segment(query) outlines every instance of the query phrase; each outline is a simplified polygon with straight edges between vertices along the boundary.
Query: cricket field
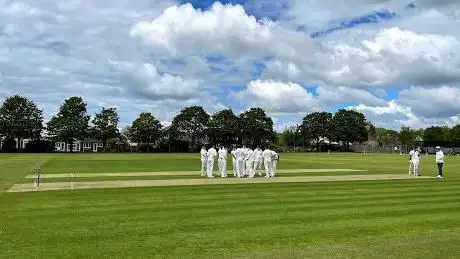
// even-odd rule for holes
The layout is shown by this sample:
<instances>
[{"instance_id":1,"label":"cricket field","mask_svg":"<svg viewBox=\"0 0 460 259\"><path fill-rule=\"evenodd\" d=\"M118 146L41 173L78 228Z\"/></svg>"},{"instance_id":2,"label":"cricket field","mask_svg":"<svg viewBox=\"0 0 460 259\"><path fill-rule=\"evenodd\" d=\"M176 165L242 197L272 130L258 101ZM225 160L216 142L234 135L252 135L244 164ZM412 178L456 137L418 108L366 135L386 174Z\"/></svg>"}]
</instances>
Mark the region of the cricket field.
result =
<instances>
[{"instance_id":1,"label":"cricket field","mask_svg":"<svg viewBox=\"0 0 460 259\"><path fill-rule=\"evenodd\" d=\"M436 179L436 167L433 156L422 156L420 168L421 178L408 177L408 155L335 153L327 154L301 153L281 153L276 179L258 177L254 179L219 178L209 179L200 176L199 154L81 154L0 154L0 258L281 258L459 258L460 251L460 156L447 156L444 171L446 179ZM41 172L40 187L34 186L38 167ZM227 169L231 171L231 160Z\"/></svg>"}]
</instances>

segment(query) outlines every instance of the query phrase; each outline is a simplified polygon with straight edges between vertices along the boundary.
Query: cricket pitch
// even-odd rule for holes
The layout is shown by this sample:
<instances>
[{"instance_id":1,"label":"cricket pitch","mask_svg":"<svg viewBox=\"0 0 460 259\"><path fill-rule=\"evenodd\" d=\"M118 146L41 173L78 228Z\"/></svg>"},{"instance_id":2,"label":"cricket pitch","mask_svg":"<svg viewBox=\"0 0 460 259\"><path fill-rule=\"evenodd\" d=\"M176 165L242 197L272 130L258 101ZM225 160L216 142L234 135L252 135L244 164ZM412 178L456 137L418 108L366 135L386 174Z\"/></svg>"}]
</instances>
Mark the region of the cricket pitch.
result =
<instances>
[{"instance_id":1,"label":"cricket pitch","mask_svg":"<svg viewBox=\"0 0 460 259\"><path fill-rule=\"evenodd\" d=\"M362 175L318 176L300 176L290 177L268 178L216 178L210 179L206 178L200 179L182 179L160 180L126 180L104 181L67 182L63 182L41 183L39 187L35 187L33 183L23 184L14 184L7 192L26 192L41 191L64 190L94 189L97 188L122 188L145 187L178 186L203 185L257 184L280 183L315 182L346 181L388 180L416 179L414 177L398 174L379 174L377 175ZM417 177L417 179L422 178L434 178L432 177Z\"/></svg>"},{"instance_id":2,"label":"cricket pitch","mask_svg":"<svg viewBox=\"0 0 460 259\"><path fill-rule=\"evenodd\" d=\"M141 176L170 176L193 175L200 175L201 171L165 171L161 172L125 172L103 173L62 173L40 174L40 178L80 178L103 177L118 177ZM330 172L362 172L368 170L342 169L277 169L276 173L307 173ZM37 178L37 174L26 175L26 178L31 179ZM233 172L229 170L227 173L230 174Z\"/></svg>"}]
</instances>

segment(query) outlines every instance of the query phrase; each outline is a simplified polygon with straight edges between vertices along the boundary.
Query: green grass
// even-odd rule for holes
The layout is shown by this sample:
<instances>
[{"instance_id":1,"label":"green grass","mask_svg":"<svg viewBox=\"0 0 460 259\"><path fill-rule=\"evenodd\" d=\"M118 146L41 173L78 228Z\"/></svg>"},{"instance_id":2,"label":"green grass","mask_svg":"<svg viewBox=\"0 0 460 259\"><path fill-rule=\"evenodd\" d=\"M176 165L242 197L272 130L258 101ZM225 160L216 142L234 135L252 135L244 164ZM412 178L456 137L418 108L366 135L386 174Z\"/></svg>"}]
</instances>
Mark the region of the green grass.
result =
<instances>
[{"instance_id":1,"label":"green grass","mask_svg":"<svg viewBox=\"0 0 460 259\"><path fill-rule=\"evenodd\" d=\"M104 189L23 193L4 193L13 183L30 182L25 176L41 165L44 173L83 173L199 170L199 154L0 154L0 258L7 258L397 258L457 258L460 253L460 176L460 158L447 157L444 180L430 179L387 181L331 182L206 186ZM283 154L278 168L341 168L370 170L366 172L334 173L309 173L308 175L326 175L398 173L407 174L407 157L398 155L368 154ZM436 175L434 157L422 157L421 171L423 175ZM76 178L72 180L145 179L157 179L161 176L152 177ZM162 179L171 179L177 176L162 176ZM42 179L47 182L58 179Z\"/></svg>"}]
</instances>

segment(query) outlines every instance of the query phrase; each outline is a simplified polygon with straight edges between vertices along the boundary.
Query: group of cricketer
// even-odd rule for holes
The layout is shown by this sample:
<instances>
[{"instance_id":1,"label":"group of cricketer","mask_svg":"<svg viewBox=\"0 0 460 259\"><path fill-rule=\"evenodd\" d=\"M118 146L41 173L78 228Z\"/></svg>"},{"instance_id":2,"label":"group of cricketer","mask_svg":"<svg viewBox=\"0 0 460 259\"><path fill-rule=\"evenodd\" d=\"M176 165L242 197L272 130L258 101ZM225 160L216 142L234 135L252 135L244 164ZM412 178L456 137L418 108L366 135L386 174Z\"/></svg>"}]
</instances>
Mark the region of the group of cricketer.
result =
<instances>
[{"instance_id":1,"label":"group of cricketer","mask_svg":"<svg viewBox=\"0 0 460 259\"><path fill-rule=\"evenodd\" d=\"M244 146L239 146L241 147L231 149L230 155L231 154L233 170L233 176L239 178L245 177L252 178L256 177L256 173L260 176L262 176L262 167L265 167L265 177L275 177L277 165L280 157L278 153L268 148L262 148L258 147L253 150ZM228 177L226 167L227 163L228 151L223 145L219 145L217 151L212 145L208 150L203 146L200 153L201 155L201 175L210 178L214 177L213 172L216 157L218 160L218 166L219 176L223 178Z\"/></svg>"},{"instance_id":2,"label":"group of cricketer","mask_svg":"<svg viewBox=\"0 0 460 259\"><path fill-rule=\"evenodd\" d=\"M420 154L421 150L422 149L419 148L415 149L411 149L409 153L409 175L420 176L419 170L420 160ZM443 178L444 153L443 152L440 147L441 146L436 146L436 153L435 158L438 170L438 174L437 178Z\"/></svg>"}]
</instances>

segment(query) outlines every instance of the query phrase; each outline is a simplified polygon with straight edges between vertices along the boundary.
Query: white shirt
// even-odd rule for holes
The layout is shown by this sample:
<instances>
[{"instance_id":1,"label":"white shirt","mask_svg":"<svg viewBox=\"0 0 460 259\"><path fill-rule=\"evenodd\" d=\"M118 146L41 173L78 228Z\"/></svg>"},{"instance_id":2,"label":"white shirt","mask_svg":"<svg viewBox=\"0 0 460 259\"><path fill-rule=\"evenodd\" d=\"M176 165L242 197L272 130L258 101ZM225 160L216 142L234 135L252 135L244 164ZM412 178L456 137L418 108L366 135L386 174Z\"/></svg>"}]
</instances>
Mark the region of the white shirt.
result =
<instances>
[{"instance_id":1,"label":"white shirt","mask_svg":"<svg viewBox=\"0 0 460 259\"><path fill-rule=\"evenodd\" d=\"M247 160L251 160L255 159L253 157L254 152L250 149L248 149L246 153L245 159Z\"/></svg>"},{"instance_id":2,"label":"white shirt","mask_svg":"<svg viewBox=\"0 0 460 259\"><path fill-rule=\"evenodd\" d=\"M201 161L206 161L207 157L207 151L205 149L201 149L201 153L200 151L201 157Z\"/></svg>"},{"instance_id":3,"label":"white shirt","mask_svg":"<svg viewBox=\"0 0 460 259\"><path fill-rule=\"evenodd\" d=\"M213 148L210 148L207 153L207 157L208 161L213 160L214 160L217 155L217 151Z\"/></svg>"},{"instance_id":4,"label":"white shirt","mask_svg":"<svg viewBox=\"0 0 460 259\"><path fill-rule=\"evenodd\" d=\"M261 160L262 158L262 150L260 149L256 149L255 154L255 159L257 160Z\"/></svg>"},{"instance_id":5,"label":"white shirt","mask_svg":"<svg viewBox=\"0 0 460 259\"><path fill-rule=\"evenodd\" d=\"M444 163L444 155L442 151L442 150L438 151L436 153L436 163Z\"/></svg>"},{"instance_id":6,"label":"white shirt","mask_svg":"<svg viewBox=\"0 0 460 259\"><path fill-rule=\"evenodd\" d=\"M410 150L409 154L411 161L412 159L413 155L414 157L415 151L414 150Z\"/></svg>"},{"instance_id":7,"label":"white shirt","mask_svg":"<svg viewBox=\"0 0 460 259\"><path fill-rule=\"evenodd\" d=\"M272 151L272 155L273 153L272 158L274 160L278 160L279 156L279 154L277 152L273 151Z\"/></svg>"},{"instance_id":8,"label":"white shirt","mask_svg":"<svg viewBox=\"0 0 460 259\"><path fill-rule=\"evenodd\" d=\"M235 152L235 157L238 159L236 160L240 160L244 159L244 152L242 148L237 148Z\"/></svg>"},{"instance_id":9,"label":"white shirt","mask_svg":"<svg viewBox=\"0 0 460 259\"><path fill-rule=\"evenodd\" d=\"M272 151L268 149L265 149L262 153L262 155L265 161L271 161L272 159Z\"/></svg>"},{"instance_id":10,"label":"white shirt","mask_svg":"<svg viewBox=\"0 0 460 259\"><path fill-rule=\"evenodd\" d=\"M414 163L419 163L420 160L419 153L418 151L413 151L412 155L411 156L411 161Z\"/></svg>"},{"instance_id":11,"label":"white shirt","mask_svg":"<svg viewBox=\"0 0 460 259\"><path fill-rule=\"evenodd\" d=\"M220 149L218 153L219 155L219 159L226 159L227 157L227 150L223 148L221 149Z\"/></svg>"}]
</instances>

